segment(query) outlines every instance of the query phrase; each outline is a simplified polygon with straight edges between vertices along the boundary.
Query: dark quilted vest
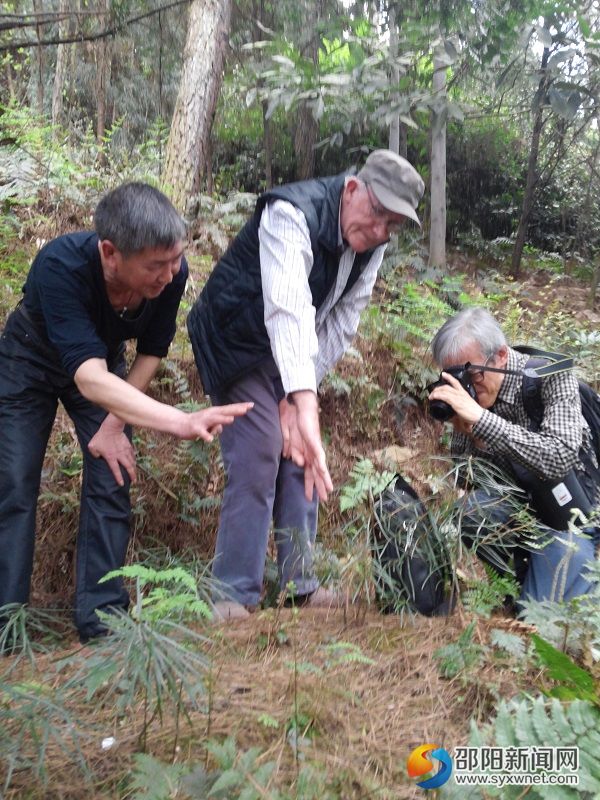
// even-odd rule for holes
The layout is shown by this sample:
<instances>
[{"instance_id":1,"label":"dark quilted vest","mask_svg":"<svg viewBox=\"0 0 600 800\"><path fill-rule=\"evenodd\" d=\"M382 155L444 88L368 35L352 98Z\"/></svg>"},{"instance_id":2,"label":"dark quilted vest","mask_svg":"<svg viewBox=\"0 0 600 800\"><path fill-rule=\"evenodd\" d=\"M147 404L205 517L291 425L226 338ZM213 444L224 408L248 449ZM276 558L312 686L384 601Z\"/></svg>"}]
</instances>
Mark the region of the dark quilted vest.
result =
<instances>
[{"instance_id":1,"label":"dark quilted vest","mask_svg":"<svg viewBox=\"0 0 600 800\"><path fill-rule=\"evenodd\" d=\"M253 217L246 224L217 264L188 317L187 324L196 362L205 392L212 394L221 390L271 357L271 347L264 321L264 309L260 269L258 231L261 214L266 203L279 199L290 202L303 212L309 229L314 263L308 280L314 306L317 310L325 300L336 279L341 253L338 247L338 223L340 200L346 174L337 176L300 182L273 189L259 197ZM349 290L372 255L372 250L356 256L344 293Z\"/></svg>"}]
</instances>

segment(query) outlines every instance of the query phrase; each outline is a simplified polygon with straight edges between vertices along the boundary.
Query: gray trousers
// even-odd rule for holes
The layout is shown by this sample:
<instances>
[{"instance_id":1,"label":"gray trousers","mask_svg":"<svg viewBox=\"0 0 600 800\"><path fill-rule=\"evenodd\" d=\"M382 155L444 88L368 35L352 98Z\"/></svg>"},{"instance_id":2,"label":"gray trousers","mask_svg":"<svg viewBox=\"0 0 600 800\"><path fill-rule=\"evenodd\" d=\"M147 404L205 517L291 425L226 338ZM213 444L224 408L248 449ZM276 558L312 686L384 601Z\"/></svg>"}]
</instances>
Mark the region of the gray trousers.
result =
<instances>
[{"instance_id":1,"label":"gray trousers","mask_svg":"<svg viewBox=\"0 0 600 800\"><path fill-rule=\"evenodd\" d=\"M505 565L512 554L514 558L516 575L521 585L521 599L526 600L568 601L575 597L589 593L594 587L585 576L585 563L595 558L593 540L567 531L553 530L540 523L540 532L547 534L539 541L546 544L539 549L526 549L519 544L518 532L510 542L510 531L506 530L506 545L500 544L500 529L514 527L515 505L498 496L491 496L481 489L467 494L461 532L462 539L469 545L480 542L475 552L498 572L505 572Z\"/></svg>"},{"instance_id":2,"label":"gray trousers","mask_svg":"<svg viewBox=\"0 0 600 800\"><path fill-rule=\"evenodd\" d=\"M291 461L281 456L282 440L278 405L284 394L277 369L272 363L255 370L211 399L215 405L253 400L254 409L225 428L220 438L226 478L212 576L220 582L221 595L246 605L257 605L261 598L265 563L270 529L273 522L281 590L293 581L295 594L302 595L315 591L319 584L313 573L312 551L316 535L318 502L315 492L310 503L304 497L304 472Z\"/></svg>"}]
</instances>

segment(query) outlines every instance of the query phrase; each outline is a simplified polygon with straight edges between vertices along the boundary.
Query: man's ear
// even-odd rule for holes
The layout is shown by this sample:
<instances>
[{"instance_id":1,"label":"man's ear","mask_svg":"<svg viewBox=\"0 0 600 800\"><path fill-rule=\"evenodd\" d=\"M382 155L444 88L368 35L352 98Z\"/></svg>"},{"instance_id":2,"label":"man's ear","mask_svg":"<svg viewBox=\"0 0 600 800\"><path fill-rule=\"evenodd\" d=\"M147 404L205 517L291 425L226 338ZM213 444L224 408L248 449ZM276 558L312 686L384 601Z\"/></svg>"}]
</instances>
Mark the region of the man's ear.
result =
<instances>
[{"instance_id":1,"label":"man's ear","mask_svg":"<svg viewBox=\"0 0 600 800\"><path fill-rule=\"evenodd\" d=\"M354 176L350 176L346 181L344 189L344 196L348 195L348 196L352 195L359 190L362 184L360 180Z\"/></svg>"},{"instance_id":2,"label":"man's ear","mask_svg":"<svg viewBox=\"0 0 600 800\"><path fill-rule=\"evenodd\" d=\"M502 345L498 350L497 355L497 361L500 368L504 368L506 366L508 359L508 348L506 345Z\"/></svg>"},{"instance_id":3,"label":"man's ear","mask_svg":"<svg viewBox=\"0 0 600 800\"><path fill-rule=\"evenodd\" d=\"M121 253L110 240L106 239L99 242L99 249L103 266L113 269L117 267L120 260Z\"/></svg>"}]
</instances>

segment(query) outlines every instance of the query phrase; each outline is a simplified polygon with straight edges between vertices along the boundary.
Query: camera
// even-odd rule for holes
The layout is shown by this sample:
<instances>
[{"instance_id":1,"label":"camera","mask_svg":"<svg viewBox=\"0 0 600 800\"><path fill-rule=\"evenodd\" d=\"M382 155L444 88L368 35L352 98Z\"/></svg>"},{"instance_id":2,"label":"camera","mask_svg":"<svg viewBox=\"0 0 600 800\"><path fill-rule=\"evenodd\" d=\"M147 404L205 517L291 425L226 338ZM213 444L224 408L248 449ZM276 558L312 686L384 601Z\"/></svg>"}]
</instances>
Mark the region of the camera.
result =
<instances>
[{"instance_id":1,"label":"camera","mask_svg":"<svg viewBox=\"0 0 600 800\"><path fill-rule=\"evenodd\" d=\"M444 371L457 379L461 385L473 399L477 398L476 392L471 381L471 375L466 365L446 368ZM444 422L452 418L455 414L454 409L447 402L437 399L429 401L429 413L436 420ZM440 376L440 379L428 385L427 389L430 394L436 387L446 384L448 382Z\"/></svg>"}]
</instances>

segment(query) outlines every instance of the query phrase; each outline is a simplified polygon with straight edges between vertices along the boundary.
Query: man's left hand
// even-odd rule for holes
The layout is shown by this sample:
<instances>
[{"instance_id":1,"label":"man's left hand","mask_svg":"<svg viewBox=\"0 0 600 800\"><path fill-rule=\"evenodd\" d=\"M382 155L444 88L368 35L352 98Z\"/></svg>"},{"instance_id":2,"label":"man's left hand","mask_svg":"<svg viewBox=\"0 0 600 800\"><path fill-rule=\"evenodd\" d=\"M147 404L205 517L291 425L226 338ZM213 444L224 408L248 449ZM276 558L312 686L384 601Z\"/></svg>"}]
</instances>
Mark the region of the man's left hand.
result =
<instances>
[{"instance_id":1,"label":"man's left hand","mask_svg":"<svg viewBox=\"0 0 600 800\"><path fill-rule=\"evenodd\" d=\"M282 454L284 458L291 459L298 467L305 467L304 444L302 437L298 428L296 407L285 398L279 402L279 409L280 423L282 435Z\"/></svg>"},{"instance_id":2,"label":"man's left hand","mask_svg":"<svg viewBox=\"0 0 600 800\"><path fill-rule=\"evenodd\" d=\"M133 484L136 480L136 460L134 448L124 432L124 423L112 414L109 413L88 445L88 450L94 458L104 458L108 465L118 485L123 487L124 481L121 468L125 469Z\"/></svg>"},{"instance_id":3,"label":"man's left hand","mask_svg":"<svg viewBox=\"0 0 600 800\"><path fill-rule=\"evenodd\" d=\"M434 389L429 396L429 400L441 400L449 404L453 409L458 417L467 425L473 426L479 421L483 412L483 408L472 398L456 378L448 373L442 372L442 378L447 382L439 386Z\"/></svg>"},{"instance_id":4,"label":"man's left hand","mask_svg":"<svg viewBox=\"0 0 600 800\"><path fill-rule=\"evenodd\" d=\"M320 500L325 501L333 490L333 484L327 466L325 452L322 444L320 432L318 399L315 393L309 390L302 390L293 393L294 403L296 407L296 421L299 435L302 439L304 458L305 497L310 502L315 489Z\"/></svg>"}]
</instances>

